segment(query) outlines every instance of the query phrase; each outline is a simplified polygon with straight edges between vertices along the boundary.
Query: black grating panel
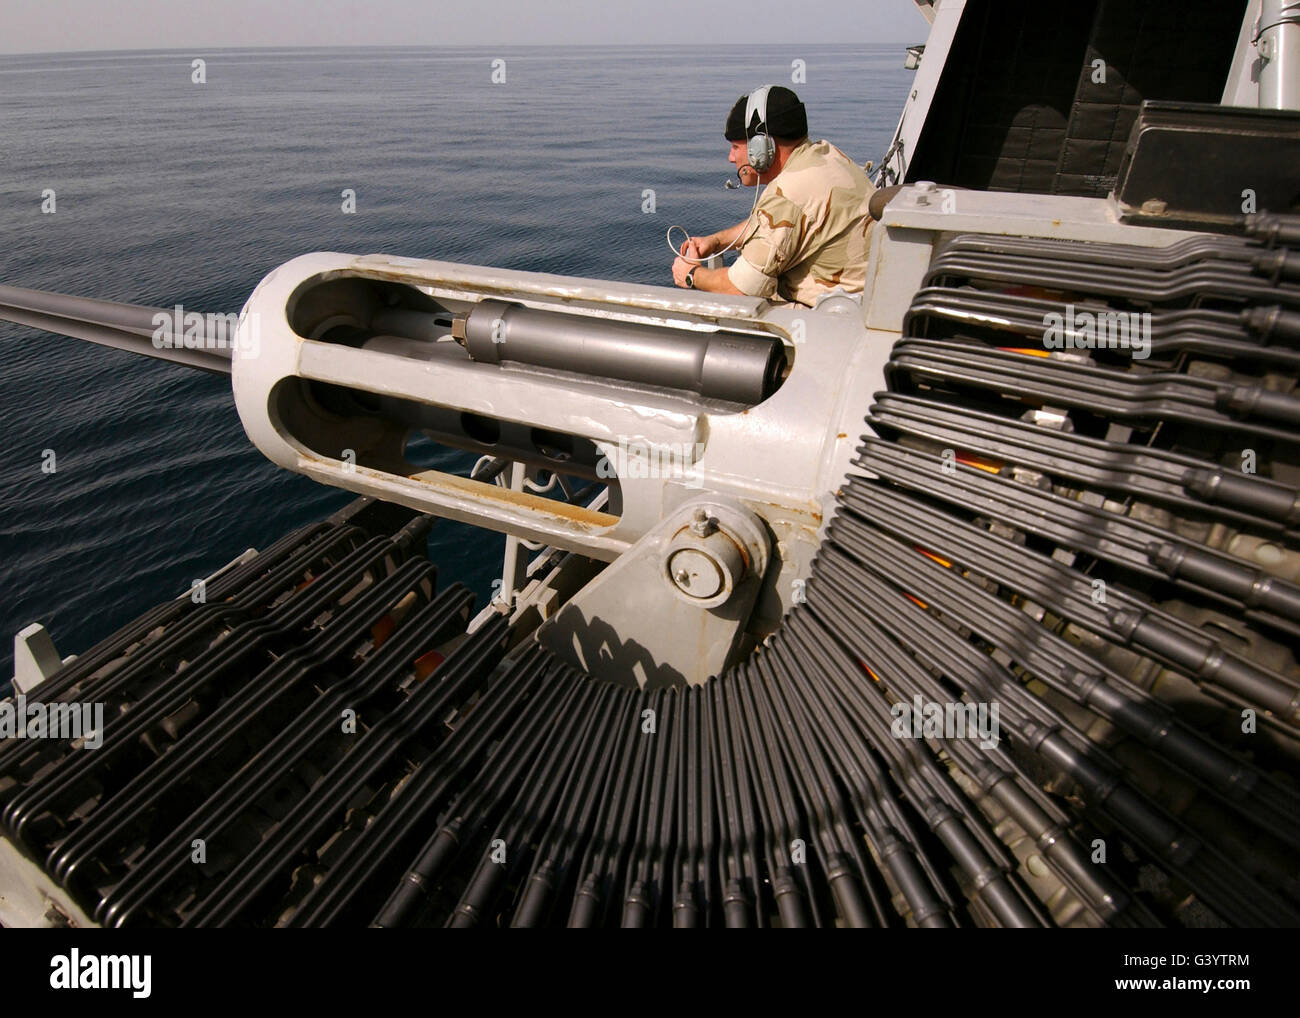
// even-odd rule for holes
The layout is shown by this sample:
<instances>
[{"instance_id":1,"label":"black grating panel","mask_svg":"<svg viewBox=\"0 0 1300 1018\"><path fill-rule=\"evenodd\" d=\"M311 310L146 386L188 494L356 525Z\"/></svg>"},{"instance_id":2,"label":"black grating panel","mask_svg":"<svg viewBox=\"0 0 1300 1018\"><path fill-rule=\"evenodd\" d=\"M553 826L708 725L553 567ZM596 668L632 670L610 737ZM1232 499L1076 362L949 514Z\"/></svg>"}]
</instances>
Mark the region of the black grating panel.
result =
<instances>
[{"instance_id":1,"label":"black grating panel","mask_svg":"<svg viewBox=\"0 0 1300 1018\"><path fill-rule=\"evenodd\" d=\"M1128 0L1103 0L1098 9L1076 92L1052 190L1059 194L1103 197L1113 189L1120 162L1142 100L1169 100L1215 103L1221 98L1245 4L1239 0L1165 0L1136 4ZM1093 61L1102 61L1105 65L1097 69Z\"/></svg>"},{"instance_id":2,"label":"black grating panel","mask_svg":"<svg viewBox=\"0 0 1300 1018\"><path fill-rule=\"evenodd\" d=\"M981 0L968 3L907 176L908 181L927 179L974 189L1048 193L1056 171L1092 21L1093 1L1047 10L1030 0L1013 0L996 4Z\"/></svg>"},{"instance_id":3,"label":"black grating panel","mask_svg":"<svg viewBox=\"0 0 1300 1018\"><path fill-rule=\"evenodd\" d=\"M929 179L956 186L998 191L1103 196L1111 189L1138 106L1146 98L1216 103L1220 97L1245 7L1245 0L1091 0L1056 7L1024 0L971 0L965 11L924 130L908 169L907 181ZM1105 82L1093 82L1093 61L1106 60Z\"/></svg>"}]
</instances>

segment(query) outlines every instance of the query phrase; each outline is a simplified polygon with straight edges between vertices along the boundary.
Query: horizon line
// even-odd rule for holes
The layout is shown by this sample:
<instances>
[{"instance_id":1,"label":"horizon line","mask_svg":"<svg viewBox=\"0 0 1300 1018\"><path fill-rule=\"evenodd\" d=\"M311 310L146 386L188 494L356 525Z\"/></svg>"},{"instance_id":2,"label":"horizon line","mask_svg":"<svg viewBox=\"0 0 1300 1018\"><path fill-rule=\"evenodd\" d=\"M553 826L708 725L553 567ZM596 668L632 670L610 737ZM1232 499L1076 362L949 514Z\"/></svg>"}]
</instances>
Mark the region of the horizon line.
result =
<instances>
[{"instance_id":1,"label":"horizon line","mask_svg":"<svg viewBox=\"0 0 1300 1018\"><path fill-rule=\"evenodd\" d=\"M199 45L158 47L49 50L0 50L0 57L16 56L103 55L141 53L177 53L257 50L392 50L465 49L469 48L528 49L616 48L739 49L758 47L780 47L817 46L838 48L889 47L919 45L901 40L875 40L870 42L817 42L811 41L715 43L699 42L668 42L498 43L460 43L396 44L282 44L278 43L210 46Z\"/></svg>"}]
</instances>

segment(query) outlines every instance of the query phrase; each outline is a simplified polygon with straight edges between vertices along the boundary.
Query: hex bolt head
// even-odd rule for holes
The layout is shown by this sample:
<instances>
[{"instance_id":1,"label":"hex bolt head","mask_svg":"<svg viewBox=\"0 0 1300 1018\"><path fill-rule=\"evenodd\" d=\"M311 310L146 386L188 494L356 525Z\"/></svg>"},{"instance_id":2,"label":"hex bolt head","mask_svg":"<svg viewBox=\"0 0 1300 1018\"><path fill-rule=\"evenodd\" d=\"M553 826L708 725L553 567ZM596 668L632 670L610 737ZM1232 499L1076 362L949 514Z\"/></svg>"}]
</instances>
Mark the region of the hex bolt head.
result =
<instances>
[{"instance_id":1,"label":"hex bolt head","mask_svg":"<svg viewBox=\"0 0 1300 1018\"><path fill-rule=\"evenodd\" d=\"M707 537L717 529L717 521L708 514L707 510L702 507L697 507L694 511L691 529L694 534L700 537Z\"/></svg>"}]
</instances>

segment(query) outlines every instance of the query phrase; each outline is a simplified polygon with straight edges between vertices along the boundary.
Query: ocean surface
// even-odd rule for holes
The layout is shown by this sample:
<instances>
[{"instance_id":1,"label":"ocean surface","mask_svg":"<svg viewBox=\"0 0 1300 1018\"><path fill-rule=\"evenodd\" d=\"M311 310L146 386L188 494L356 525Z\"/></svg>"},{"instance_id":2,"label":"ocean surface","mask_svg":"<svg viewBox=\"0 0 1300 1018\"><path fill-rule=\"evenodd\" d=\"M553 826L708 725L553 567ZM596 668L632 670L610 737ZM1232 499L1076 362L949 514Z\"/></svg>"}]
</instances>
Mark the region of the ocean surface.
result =
<instances>
[{"instance_id":1,"label":"ocean surface","mask_svg":"<svg viewBox=\"0 0 1300 1018\"><path fill-rule=\"evenodd\" d=\"M0 283L150 305L237 312L258 281L275 266L306 251L376 252L672 286L664 231L675 222L698 234L735 223L747 213L753 192L722 188L731 171L722 126L735 97L762 83L788 83L808 105L811 136L828 139L861 163L884 155L911 82L902 46L851 43L837 46L221 50L0 56ZM226 379L0 322L0 696L12 669L12 635L29 622L44 622L62 655L79 653L251 547L262 549L287 531L337 510L354 497L270 465L243 436ZM429 542L443 582L459 577L485 598L500 567L501 536L463 525L438 523ZM206 60L206 84L191 82L191 60ZM341 190L355 189L357 212L343 215ZM806 82L790 83L794 60L806 64ZM46 188L55 190L55 214L40 211ZM656 212L641 211L646 187L655 190ZM497 59L505 60L505 83L490 80Z\"/></svg>"}]
</instances>

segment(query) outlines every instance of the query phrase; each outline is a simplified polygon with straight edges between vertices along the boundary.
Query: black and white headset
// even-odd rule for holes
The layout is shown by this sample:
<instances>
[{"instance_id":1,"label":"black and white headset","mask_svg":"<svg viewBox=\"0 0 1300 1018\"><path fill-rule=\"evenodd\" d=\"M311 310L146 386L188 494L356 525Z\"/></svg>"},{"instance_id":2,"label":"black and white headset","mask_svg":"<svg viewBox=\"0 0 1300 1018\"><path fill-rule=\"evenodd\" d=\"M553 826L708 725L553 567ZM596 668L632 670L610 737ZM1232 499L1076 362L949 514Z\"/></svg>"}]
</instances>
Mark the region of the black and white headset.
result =
<instances>
[{"instance_id":1,"label":"black and white headset","mask_svg":"<svg viewBox=\"0 0 1300 1018\"><path fill-rule=\"evenodd\" d=\"M767 106L768 94L773 86L767 85L754 90L748 96L745 115L745 132L747 140L747 162L756 173L761 174L771 168L776 156L776 145L769 132L767 121ZM750 135L750 125L756 113L758 118L756 133Z\"/></svg>"}]
</instances>

